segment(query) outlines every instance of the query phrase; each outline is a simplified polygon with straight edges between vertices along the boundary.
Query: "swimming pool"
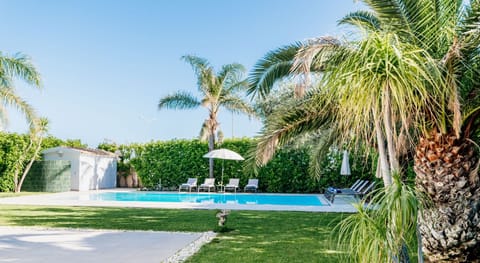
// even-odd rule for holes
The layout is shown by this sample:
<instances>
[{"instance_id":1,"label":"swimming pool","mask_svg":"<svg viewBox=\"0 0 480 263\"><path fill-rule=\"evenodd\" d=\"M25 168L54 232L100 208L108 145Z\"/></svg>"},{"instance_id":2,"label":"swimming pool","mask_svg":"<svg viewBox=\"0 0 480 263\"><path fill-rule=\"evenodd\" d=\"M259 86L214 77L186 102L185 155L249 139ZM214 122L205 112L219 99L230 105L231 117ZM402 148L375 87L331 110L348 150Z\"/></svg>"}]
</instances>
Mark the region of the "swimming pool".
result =
<instances>
[{"instance_id":1,"label":"swimming pool","mask_svg":"<svg viewBox=\"0 0 480 263\"><path fill-rule=\"evenodd\" d=\"M225 194L221 193L169 193L147 192L103 192L101 193L90 193L88 196L88 200L102 201L126 201L149 202L180 203L221 204L259 205L309 206L324 206L318 195L281 194L239 194L229 193Z\"/></svg>"}]
</instances>

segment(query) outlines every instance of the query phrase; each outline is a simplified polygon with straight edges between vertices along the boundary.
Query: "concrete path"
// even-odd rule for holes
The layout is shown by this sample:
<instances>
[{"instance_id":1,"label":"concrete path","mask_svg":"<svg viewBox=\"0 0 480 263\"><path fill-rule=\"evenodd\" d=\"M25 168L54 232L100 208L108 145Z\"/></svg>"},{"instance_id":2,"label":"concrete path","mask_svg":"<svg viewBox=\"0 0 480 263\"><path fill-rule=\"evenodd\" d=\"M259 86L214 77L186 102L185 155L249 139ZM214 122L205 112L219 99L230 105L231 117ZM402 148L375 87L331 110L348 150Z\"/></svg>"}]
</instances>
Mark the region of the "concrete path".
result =
<instances>
[{"instance_id":1,"label":"concrete path","mask_svg":"<svg viewBox=\"0 0 480 263\"><path fill-rule=\"evenodd\" d=\"M86 262L90 263L101 262L129 263L133 262L144 263L156 263L163 262L175 255L179 251L202 237L203 233L178 233L143 231L116 231L96 230L44 229L17 227L8 227L0 226L0 262L31 263L45 262L52 263L82 263Z\"/></svg>"}]
</instances>

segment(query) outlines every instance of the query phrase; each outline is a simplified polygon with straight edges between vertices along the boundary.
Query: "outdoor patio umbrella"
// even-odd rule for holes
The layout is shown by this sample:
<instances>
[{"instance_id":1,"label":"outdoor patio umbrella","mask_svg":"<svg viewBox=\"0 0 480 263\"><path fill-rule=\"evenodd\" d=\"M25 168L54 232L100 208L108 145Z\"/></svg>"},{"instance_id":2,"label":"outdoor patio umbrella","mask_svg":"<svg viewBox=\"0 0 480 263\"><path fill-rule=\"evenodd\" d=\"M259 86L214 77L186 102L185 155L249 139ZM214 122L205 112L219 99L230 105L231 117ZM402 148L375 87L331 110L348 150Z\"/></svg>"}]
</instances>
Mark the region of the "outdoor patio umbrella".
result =
<instances>
[{"instance_id":1,"label":"outdoor patio umbrella","mask_svg":"<svg viewBox=\"0 0 480 263\"><path fill-rule=\"evenodd\" d=\"M224 163L224 160L244 160L244 158L239 154L233 151L227 149L221 148L223 149L219 149L213 150L202 156L205 158L209 158L222 159L222 167L221 182L222 187L223 185Z\"/></svg>"},{"instance_id":2,"label":"outdoor patio umbrella","mask_svg":"<svg viewBox=\"0 0 480 263\"><path fill-rule=\"evenodd\" d=\"M343 153L343 157L341 167L340 174L343 175L350 175L351 173L349 162L349 158L348 153L346 150Z\"/></svg>"}]
</instances>

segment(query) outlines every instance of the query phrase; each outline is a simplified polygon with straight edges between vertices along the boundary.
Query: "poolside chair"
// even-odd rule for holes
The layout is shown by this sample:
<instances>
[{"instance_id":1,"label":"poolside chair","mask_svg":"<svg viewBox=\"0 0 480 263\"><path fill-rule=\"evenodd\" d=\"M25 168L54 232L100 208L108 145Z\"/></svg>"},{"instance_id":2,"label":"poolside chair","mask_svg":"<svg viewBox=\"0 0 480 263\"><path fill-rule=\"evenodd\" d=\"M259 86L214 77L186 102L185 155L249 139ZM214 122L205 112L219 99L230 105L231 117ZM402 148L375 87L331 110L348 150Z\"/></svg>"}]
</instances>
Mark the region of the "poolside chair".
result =
<instances>
[{"instance_id":1,"label":"poolside chair","mask_svg":"<svg viewBox=\"0 0 480 263\"><path fill-rule=\"evenodd\" d=\"M187 182L179 186L179 193L182 189L189 190L187 191L191 192L192 188L197 188L197 178L188 178Z\"/></svg>"},{"instance_id":2,"label":"poolside chair","mask_svg":"<svg viewBox=\"0 0 480 263\"><path fill-rule=\"evenodd\" d=\"M208 190L209 193L211 189L215 190L215 178L206 178L203 184L202 184L198 187L198 191L203 190Z\"/></svg>"},{"instance_id":3,"label":"poolside chair","mask_svg":"<svg viewBox=\"0 0 480 263\"><path fill-rule=\"evenodd\" d=\"M361 199L373 189L375 185L375 182L373 182L368 185L365 184L369 181L365 181L366 183L362 183L361 187L357 187L356 190L351 189L347 188L343 189L332 189L330 188L325 191L324 196L333 204L336 195L350 195L354 197L356 199Z\"/></svg>"},{"instance_id":4,"label":"poolside chair","mask_svg":"<svg viewBox=\"0 0 480 263\"><path fill-rule=\"evenodd\" d=\"M241 179L235 178L230 178L228 184L224 186L224 191L231 190L233 190L235 193L239 188L239 180Z\"/></svg>"},{"instance_id":5,"label":"poolside chair","mask_svg":"<svg viewBox=\"0 0 480 263\"><path fill-rule=\"evenodd\" d=\"M244 188L245 193L247 191L253 191L257 192L258 188L258 179L249 179L247 184Z\"/></svg>"},{"instance_id":6,"label":"poolside chair","mask_svg":"<svg viewBox=\"0 0 480 263\"><path fill-rule=\"evenodd\" d=\"M358 191L365 186L368 182L368 180L363 181L365 180L358 179L350 188L346 188L338 189L334 187L328 187L324 192L325 197L331 202L333 201L334 196L331 195L333 194L339 193L343 191Z\"/></svg>"}]
</instances>

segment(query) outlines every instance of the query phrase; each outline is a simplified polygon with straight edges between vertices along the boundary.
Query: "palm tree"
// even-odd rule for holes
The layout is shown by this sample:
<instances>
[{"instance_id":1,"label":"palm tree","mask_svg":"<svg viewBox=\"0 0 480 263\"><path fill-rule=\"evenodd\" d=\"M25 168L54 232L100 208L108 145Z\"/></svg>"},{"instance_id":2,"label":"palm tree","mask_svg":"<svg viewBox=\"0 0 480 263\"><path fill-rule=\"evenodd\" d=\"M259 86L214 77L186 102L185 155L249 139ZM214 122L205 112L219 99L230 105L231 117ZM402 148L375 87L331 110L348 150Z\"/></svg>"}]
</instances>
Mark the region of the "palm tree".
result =
<instances>
[{"instance_id":1,"label":"palm tree","mask_svg":"<svg viewBox=\"0 0 480 263\"><path fill-rule=\"evenodd\" d=\"M164 108L181 109L190 109L197 108L201 106L207 108L209 115L202 125L200 136L202 140L208 139L209 151L213 150L215 145L215 136L219 125L217 118L220 108L222 107L234 113L244 113L253 116L254 111L249 104L244 101L239 93L246 87L246 82L241 78L245 68L241 65L236 63L224 65L219 72L215 72L213 68L206 59L195 56L189 55L181 58L191 65L196 75L197 79L198 91L202 94L202 98L197 98L192 94L187 92L181 91L166 96L160 99L158 106L159 110ZM209 173L209 177L213 178L213 159L210 159Z\"/></svg>"},{"instance_id":2,"label":"palm tree","mask_svg":"<svg viewBox=\"0 0 480 263\"><path fill-rule=\"evenodd\" d=\"M478 179L479 154L474 141L478 139L480 104L479 66L480 48L479 26L480 16L480 1L405 1L365 1L374 12L355 12L346 17L343 22L359 25L364 29L374 31L383 30L395 31L401 38L427 51L437 62L443 70L445 91L443 96L434 97L440 106L440 111L432 111L424 116L426 123L430 124L422 131L416 147L414 169L417 175L416 182L418 190L430 199L432 206L426 207L420 211L420 229L424 251L431 261L480 262L480 227L476 218L480 218L480 183Z\"/></svg>"},{"instance_id":3,"label":"palm tree","mask_svg":"<svg viewBox=\"0 0 480 263\"><path fill-rule=\"evenodd\" d=\"M353 134L362 134L361 126L354 124L361 120L364 124L363 131L376 133L376 142L385 167L391 167L390 172L397 171L398 151L406 148L398 146L410 141L417 142L415 162L418 189L430 199L432 205L421 210L419 221L424 251L431 261L478 262L480 255L480 230L477 219L480 215L480 184L478 178L478 154L472 141L478 139L479 91L479 35L480 1L436 1L390 0L368 1L363 1L373 11L362 11L349 14L339 22L357 25L365 34L354 50L365 55L352 60L349 53L341 50L344 45L334 52L339 55L327 58L340 66L330 69L326 63L322 87L315 96L324 98L318 99L335 110L327 111L328 107L322 107L323 115L317 115L324 118L329 114L334 114L330 118L340 123L336 130L343 131L350 129ZM284 123L274 127L279 121L271 121L272 129L267 126L257 154L261 157L265 149L308 130L305 126L312 124L311 130L326 128L314 122L315 115L298 115L310 121L301 123L296 119L287 118L281 113ZM305 45L297 54L295 68L307 74L312 65L320 64L329 53L321 45ZM421 66L421 58L408 57L404 54L413 52L425 57L427 63ZM392 40L398 42L390 52L385 52ZM345 112L349 113L358 120L345 119ZM339 87L352 94L341 93L336 92ZM291 129L282 135L282 127ZM364 142L373 139L362 135ZM350 107L342 102L354 103L354 107ZM380 63L382 54L388 56ZM298 112L307 106L289 112ZM382 148L387 154L381 154ZM358 68L351 68L354 63Z\"/></svg>"},{"instance_id":4,"label":"palm tree","mask_svg":"<svg viewBox=\"0 0 480 263\"><path fill-rule=\"evenodd\" d=\"M5 105L11 106L17 109L24 114L32 130L38 130L37 124L39 119L31 106L24 100L16 94L13 83L15 79L19 79L36 88L40 88L41 84L40 75L28 57L19 53L12 56L4 54L0 52L0 97L2 101L0 105L0 128L8 123L8 117Z\"/></svg>"}]
</instances>

